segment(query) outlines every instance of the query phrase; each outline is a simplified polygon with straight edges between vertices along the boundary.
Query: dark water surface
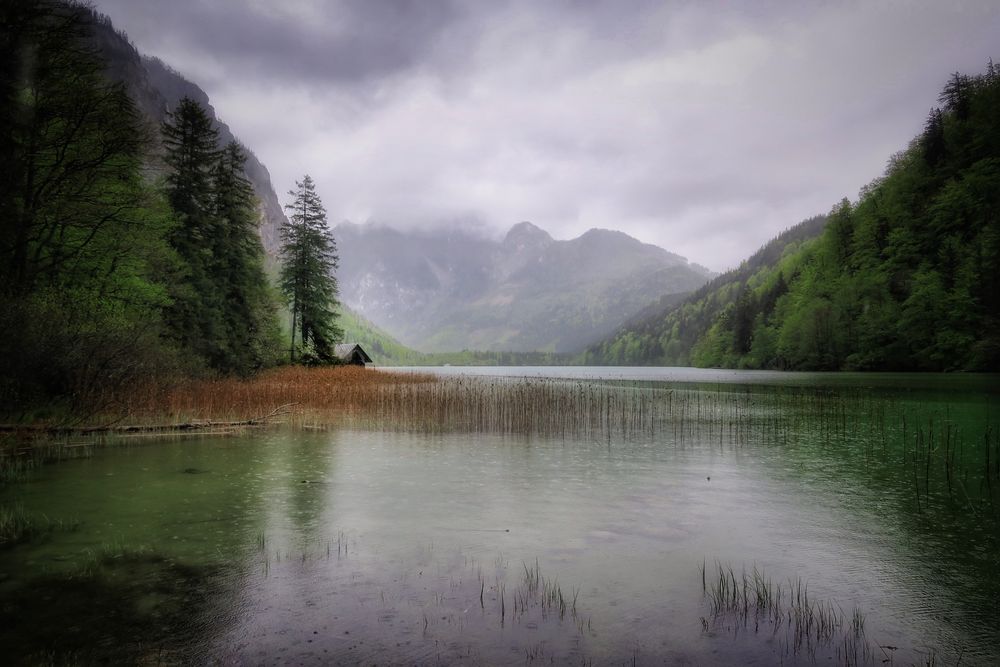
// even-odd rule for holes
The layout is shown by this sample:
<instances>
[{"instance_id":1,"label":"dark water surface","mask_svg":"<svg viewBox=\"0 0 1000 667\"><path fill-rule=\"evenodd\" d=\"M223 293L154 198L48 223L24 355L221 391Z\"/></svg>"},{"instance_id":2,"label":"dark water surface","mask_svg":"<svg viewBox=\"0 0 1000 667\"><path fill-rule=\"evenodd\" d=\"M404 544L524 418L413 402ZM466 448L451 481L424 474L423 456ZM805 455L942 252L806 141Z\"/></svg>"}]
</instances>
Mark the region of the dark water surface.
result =
<instances>
[{"instance_id":1,"label":"dark water surface","mask_svg":"<svg viewBox=\"0 0 1000 667\"><path fill-rule=\"evenodd\" d=\"M657 369L630 374L588 368L580 381L603 377L694 397L749 396L736 423L665 424L655 430L556 436L334 428L316 431L279 428L234 437L182 439L99 449L92 457L41 467L26 482L0 487L0 501L63 523L47 535L0 551L0 649L15 662L153 662L437 664L814 664L997 664L1000 660L1000 569L997 494L988 459L999 420L995 378L980 376L786 376L742 376ZM712 608L712 591L721 565L738 583L755 568L784 590L783 623L751 605L742 611ZM830 609L841 616L827 638L798 627L787 614L796 582L808 588L809 609ZM862 633L851 623L855 610L865 618Z\"/></svg>"}]
</instances>

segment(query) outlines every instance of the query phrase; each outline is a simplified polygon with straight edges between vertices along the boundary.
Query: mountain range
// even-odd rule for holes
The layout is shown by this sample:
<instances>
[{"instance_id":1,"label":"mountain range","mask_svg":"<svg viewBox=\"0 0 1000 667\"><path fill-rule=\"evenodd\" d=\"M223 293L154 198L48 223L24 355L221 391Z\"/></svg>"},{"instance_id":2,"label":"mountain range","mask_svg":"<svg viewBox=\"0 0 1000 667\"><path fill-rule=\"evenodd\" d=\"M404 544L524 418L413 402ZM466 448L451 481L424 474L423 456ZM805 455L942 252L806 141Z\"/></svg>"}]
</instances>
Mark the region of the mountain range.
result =
<instances>
[{"instance_id":1,"label":"mountain range","mask_svg":"<svg viewBox=\"0 0 1000 667\"><path fill-rule=\"evenodd\" d=\"M922 132L891 161L885 175L866 187L857 203L841 202L826 216L811 219L778 237L736 270L719 277L681 257L618 232L593 228L576 239L558 240L528 221L514 225L502 239L488 238L474 228L450 227L405 231L382 225L341 223L332 230L340 248L340 298L360 316L422 353L465 349L575 353L583 363L678 364L764 368L944 370L997 368L1000 361L997 319L1000 303L997 185L1000 180L1000 68L991 62L983 75L955 74L945 87ZM161 61L141 55L105 17L97 17L93 39L108 60L110 77L125 83L155 133L182 96L200 102L214 118L222 143L235 135L216 115L205 92ZM248 149L247 174L260 200L262 241L272 261L278 256L278 231L286 219L265 167ZM155 152L148 168L160 169Z\"/></svg>"},{"instance_id":2,"label":"mountain range","mask_svg":"<svg viewBox=\"0 0 1000 667\"><path fill-rule=\"evenodd\" d=\"M381 225L342 223L333 229L340 251L339 282L342 302L410 347L429 352L469 349L487 350L575 352L609 334L625 321L659 298L678 300L714 276L707 269L656 246L641 242L621 232L593 228L575 239L558 240L529 221L514 225L501 240L493 239L459 227L405 231Z\"/></svg>"},{"instance_id":3,"label":"mountain range","mask_svg":"<svg viewBox=\"0 0 1000 667\"><path fill-rule=\"evenodd\" d=\"M594 229L571 241L558 241L527 221L514 226L502 240L489 239L479 233L457 227L405 232L381 225L341 223L333 230L340 252L339 280L342 300L362 316L406 344L423 351L449 351L462 349L575 352L607 335L640 310L657 300L675 301L712 277L713 273L678 256L618 232ZM235 133L217 116L206 92L162 61L141 54L107 18L97 15L93 27L93 41L107 60L109 77L125 84L145 116L151 136L158 136L160 125L183 97L190 97L204 107L216 125L221 146L235 138ZM261 205L260 235L269 258L278 259L280 227L286 219L267 169L247 146L246 171ZM155 172L163 168L155 141L149 168Z\"/></svg>"}]
</instances>

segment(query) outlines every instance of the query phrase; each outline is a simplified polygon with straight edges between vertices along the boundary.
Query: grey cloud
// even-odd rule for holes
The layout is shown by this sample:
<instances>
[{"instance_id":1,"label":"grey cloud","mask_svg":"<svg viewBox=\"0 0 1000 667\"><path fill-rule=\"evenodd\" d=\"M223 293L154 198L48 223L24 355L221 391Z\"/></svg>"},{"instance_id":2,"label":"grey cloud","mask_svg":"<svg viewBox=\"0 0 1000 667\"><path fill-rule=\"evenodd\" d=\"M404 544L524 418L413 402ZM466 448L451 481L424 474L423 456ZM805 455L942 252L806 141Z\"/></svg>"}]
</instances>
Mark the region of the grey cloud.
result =
<instances>
[{"instance_id":1,"label":"grey cloud","mask_svg":"<svg viewBox=\"0 0 1000 667\"><path fill-rule=\"evenodd\" d=\"M244 75L296 82L311 81L352 84L410 70L423 64L443 31L459 14L452 2L445 0L378 2L355 0L306 3L251 3L238 0L145 1L105 0L98 5L120 24L125 22L133 38L168 59L187 56L193 61L202 56L219 60L235 75Z\"/></svg>"},{"instance_id":2,"label":"grey cloud","mask_svg":"<svg viewBox=\"0 0 1000 667\"><path fill-rule=\"evenodd\" d=\"M268 165L280 193L307 171L315 177L332 220L377 221L402 227L473 218L499 231L525 218L565 239L594 226L617 228L719 270L734 265L782 229L828 208L881 173L887 159L916 133L950 71L978 71L995 52L1000 26L1000 5L991 2L815 3L805 2L501 1L327 2L98 0L98 5L146 51L158 55L207 89L219 113Z\"/></svg>"}]
</instances>

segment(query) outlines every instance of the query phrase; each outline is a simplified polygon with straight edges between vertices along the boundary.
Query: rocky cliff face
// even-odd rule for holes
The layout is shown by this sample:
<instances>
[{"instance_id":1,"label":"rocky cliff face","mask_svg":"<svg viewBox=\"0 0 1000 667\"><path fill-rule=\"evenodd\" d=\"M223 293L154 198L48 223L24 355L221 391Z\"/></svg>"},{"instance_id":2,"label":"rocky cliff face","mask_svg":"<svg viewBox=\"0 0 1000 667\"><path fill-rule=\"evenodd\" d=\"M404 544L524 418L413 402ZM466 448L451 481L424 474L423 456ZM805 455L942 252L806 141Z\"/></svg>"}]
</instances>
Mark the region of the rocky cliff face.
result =
<instances>
[{"instance_id":1,"label":"rocky cliff face","mask_svg":"<svg viewBox=\"0 0 1000 667\"><path fill-rule=\"evenodd\" d=\"M446 351L466 349L575 351L603 336L664 294L682 294L697 288L711 277L711 273L676 255L618 232L594 229L570 241L558 241L531 223L516 224L500 242L458 229L404 232L384 226L341 224L334 229L341 256L339 275L342 300L406 344L425 351Z\"/></svg>"},{"instance_id":2,"label":"rocky cliff face","mask_svg":"<svg viewBox=\"0 0 1000 667\"><path fill-rule=\"evenodd\" d=\"M108 75L114 80L123 82L147 119L154 149L149 168L155 172L163 167L158 163L159 127L169 113L184 96L192 98L204 107L214 120L219 133L220 146L235 139L233 132L216 114L207 94L199 87L158 59L141 55L122 32L117 31L107 17L95 14L93 28L94 43L108 62ZM247 156L246 173L260 201L261 217L260 233L266 251L272 258L276 256L279 246L279 229L285 218L282 207L274 190L267 169L248 147L244 146Z\"/></svg>"}]
</instances>

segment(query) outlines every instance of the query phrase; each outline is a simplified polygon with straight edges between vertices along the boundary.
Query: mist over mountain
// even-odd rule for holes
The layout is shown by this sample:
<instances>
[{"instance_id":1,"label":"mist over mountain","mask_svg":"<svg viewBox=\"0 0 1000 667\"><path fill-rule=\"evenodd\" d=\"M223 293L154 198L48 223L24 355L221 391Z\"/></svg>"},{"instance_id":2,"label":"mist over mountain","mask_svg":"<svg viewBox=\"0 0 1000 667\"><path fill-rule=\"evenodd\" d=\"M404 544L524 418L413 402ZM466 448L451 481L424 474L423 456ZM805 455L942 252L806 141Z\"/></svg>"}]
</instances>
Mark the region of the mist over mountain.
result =
<instances>
[{"instance_id":1,"label":"mist over mountain","mask_svg":"<svg viewBox=\"0 0 1000 667\"><path fill-rule=\"evenodd\" d=\"M795 254L804 246L814 242L822 235L827 223L827 216L823 215L805 220L784 231L759 249L738 267L715 277L697 290L680 300L668 297L651 305L632 318L610 337L591 347L582 357L581 362L600 365L641 365L686 366L693 365L692 349L713 324L732 310L744 287L755 275L769 273L777 274L779 265L785 257Z\"/></svg>"},{"instance_id":2,"label":"mist over mountain","mask_svg":"<svg viewBox=\"0 0 1000 667\"><path fill-rule=\"evenodd\" d=\"M670 303L702 285L713 273L661 248L641 242L621 232L593 229L573 240L559 241L528 221L513 226L502 240L485 238L479 228L400 231L384 226L343 223L334 229L341 260L338 274L342 300L404 343L423 351L451 351L464 349L575 352L609 334L628 319L654 302ZM124 83L147 119L150 136L158 139L161 124L184 96L204 106L219 131L220 146L237 137L227 124L217 117L207 93L160 59L142 55L106 17L94 15L93 40L107 61L109 76ZM279 230L286 218L266 168L248 146L246 171L260 202L262 216L260 234L269 257L278 257ZM149 166L155 173L163 169L158 141L154 141Z\"/></svg>"},{"instance_id":3,"label":"mist over mountain","mask_svg":"<svg viewBox=\"0 0 1000 667\"><path fill-rule=\"evenodd\" d=\"M458 228L405 232L383 225L342 223L333 230L340 249L339 281L342 301L408 345L426 352L468 349L527 351L576 351L608 334L634 314L665 295L682 296L707 282L713 273L659 247L643 243L623 233L593 228L576 239L558 240L528 221L514 225L500 241Z\"/></svg>"}]
</instances>

